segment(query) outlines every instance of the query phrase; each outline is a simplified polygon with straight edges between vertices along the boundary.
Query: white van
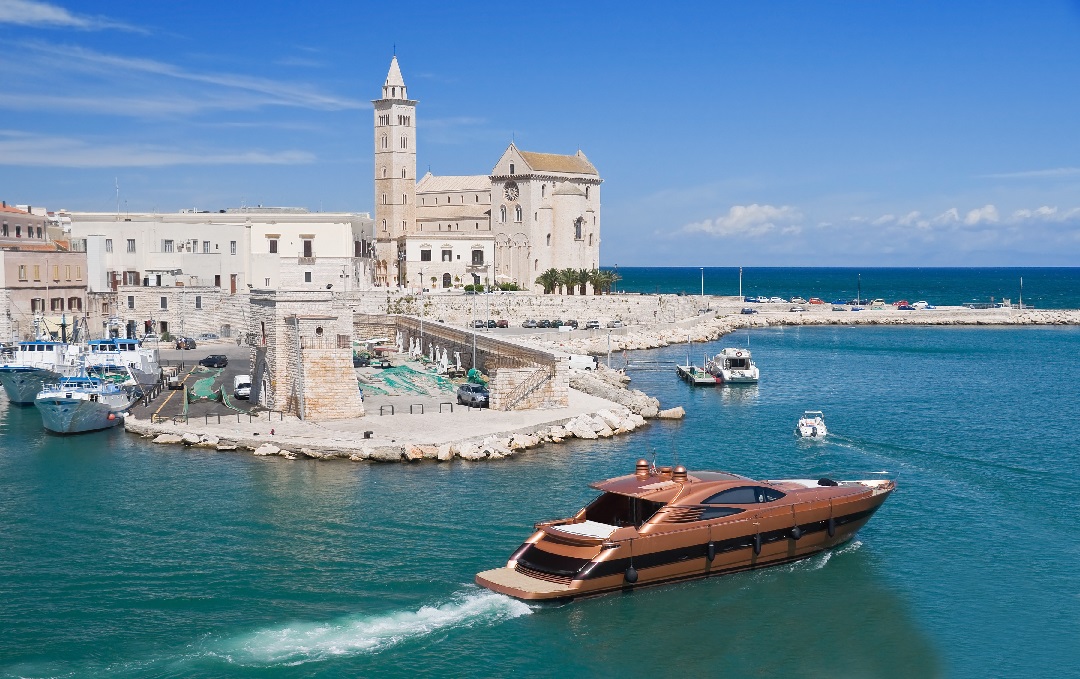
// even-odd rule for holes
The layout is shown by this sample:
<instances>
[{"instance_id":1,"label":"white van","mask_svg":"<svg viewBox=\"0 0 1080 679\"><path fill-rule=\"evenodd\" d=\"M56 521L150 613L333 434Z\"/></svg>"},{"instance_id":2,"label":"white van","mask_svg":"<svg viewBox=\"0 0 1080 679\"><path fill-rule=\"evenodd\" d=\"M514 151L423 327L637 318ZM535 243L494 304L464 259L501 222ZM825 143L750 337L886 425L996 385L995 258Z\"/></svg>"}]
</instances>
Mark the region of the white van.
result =
<instances>
[{"instance_id":1,"label":"white van","mask_svg":"<svg viewBox=\"0 0 1080 679\"><path fill-rule=\"evenodd\" d=\"M238 375L234 377L233 384L233 392L235 397L239 399L249 399L251 387L251 379L250 375Z\"/></svg>"},{"instance_id":2,"label":"white van","mask_svg":"<svg viewBox=\"0 0 1080 679\"><path fill-rule=\"evenodd\" d=\"M585 370L595 370L597 366L597 362L595 357L587 355L571 354L569 356L569 367L574 369Z\"/></svg>"}]
</instances>

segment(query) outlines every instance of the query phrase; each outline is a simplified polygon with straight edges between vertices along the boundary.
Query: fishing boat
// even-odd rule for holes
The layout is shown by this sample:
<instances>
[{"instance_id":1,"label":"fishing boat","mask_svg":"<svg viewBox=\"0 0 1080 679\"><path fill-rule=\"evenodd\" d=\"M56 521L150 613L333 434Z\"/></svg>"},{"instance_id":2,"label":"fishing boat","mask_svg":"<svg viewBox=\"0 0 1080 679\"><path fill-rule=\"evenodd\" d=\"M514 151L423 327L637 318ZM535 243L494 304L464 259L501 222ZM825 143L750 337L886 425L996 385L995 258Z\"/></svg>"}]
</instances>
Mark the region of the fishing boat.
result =
<instances>
[{"instance_id":1,"label":"fishing boat","mask_svg":"<svg viewBox=\"0 0 1080 679\"><path fill-rule=\"evenodd\" d=\"M844 481L804 479L756 480L730 472L688 472L683 466L654 468L645 460L638 460L633 474L590 484L602 494L570 518L536 524L534 533L512 554L505 567L480 572L475 583L494 591L525 600L565 600L648 586L733 573L793 562L819 553L850 540L895 490L895 481L883 479Z\"/></svg>"},{"instance_id":2,"label":"fishing boat","mask_svg":"<svg viewBox=\"0 0 1080 679\"><path fill-rule=\"evenodd\" d=\"M85 360L87 369L99 373L107 373L123 382L129 380L134 384L152 384L160 378L159 349L143 346L137 339L119 338L89 340Z\"/></svg>"},{"instance_id":3,"label":"fishing boat","mask_svg":"<svg viewBox=\"0 0 1080 679\"><path fill-rule=\"evenodd\" d=\"M706 371L715 376L724 384L748 384L757 383L759 379L759 369L753 361L749 349L725 348L704 366Z\"/></svg>"},{"instance_id":4,"label":"fishing boat","mask_svg":"<svg viewBox=\"0 0 1080 679\"><path fill-rule=\"evenodd\" d=\"M33 401L38 408L45 429L54 433L66 434L87 432L110 428L123 422L123 417L137 399L131 388L123 386L102 377L84 374L78 376L62 378L59 382L45 385Z\"/></svg>"},{"instance_id":5,"label":"fishing boat","mask_svg":"<svg viewBox=\"0 0 1080 679\"><path fill-rule=\"evenodd\" d=\"M36 340L19 342L12 356L0 365L0 382L11 402L26 405L33 404L36 396L46 382L55 382L63 377L76 375L81 370L79 360L82 350L80 346L63 342Z\"/></svg>"},{"instance_id":6,"label":"fishing boat","mask_svg":"<svg viewBox=\"0 0 1080 679\"><path fill-rule=\"evenodd\" d=\"M827 429L824 421L824 417L822 411L805 411L802 417L799 419L794 432L796 437L803 438L824 438L827 434Z\"/></svg>"}]
</instances>

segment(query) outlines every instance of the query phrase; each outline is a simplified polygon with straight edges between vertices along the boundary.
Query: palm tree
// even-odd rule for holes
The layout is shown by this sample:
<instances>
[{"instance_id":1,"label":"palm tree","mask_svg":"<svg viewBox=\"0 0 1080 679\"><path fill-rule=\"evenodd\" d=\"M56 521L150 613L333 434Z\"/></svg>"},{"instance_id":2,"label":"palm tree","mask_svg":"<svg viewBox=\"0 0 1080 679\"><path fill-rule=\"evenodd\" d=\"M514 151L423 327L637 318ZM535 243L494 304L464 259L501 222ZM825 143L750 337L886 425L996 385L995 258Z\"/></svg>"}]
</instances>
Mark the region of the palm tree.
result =
<instances>
[{"instance_id":1,"label":"palm tree","mask_svg":"<svg viewBox=\"0 0 1080 679\"><path fill-rule=\"evenodd\" d=\"M595 268L589 271L589 283L593 286L593 295L601 295L604 288L605 272Z\"/></svg>"},{"instance_id":2,"label":"palm tree","mask_svg":"<svg viewBox=\"0 0 1080 679\"><path fill-rule=\"evenodd\" d=\"M612 270L594 270L593 276L594 294L610 293L613 284L622 278Z\"/></svg>"},{"instance_id":3,"label":"palm tree","mask_svg":"<svg viewBox=\"0 0 1080 679\"><path fill-rule=\"evenodd\" d=\"M559 272L560 278L560 283L565 289L566 295L573 295L578 279L578 273L576 269L570 268L566 268Z\"/></svg>"},{"instance_id":4,"label":"palm tree","mask_svg":"<svg viewBox=\"0 0 1080 679\"><path fill-rule=\"evenodd\" d=\"M583 295L587 294L586 286L589 284L591 277L591 273L589 269L582 268L577 271L578 294Z\"/></svg>"},{"instance_id":5,"label":"palm tree","mask_svg":"<svg viewBox=\"0 0 1080 679\"><path fill-rule=\"evenodd\" d=\"M543 287L544 294L550 294L554 292L559 283L559 273L555 268L550 268L537 277L535 282Z\"/></svg>"}]
</instances>

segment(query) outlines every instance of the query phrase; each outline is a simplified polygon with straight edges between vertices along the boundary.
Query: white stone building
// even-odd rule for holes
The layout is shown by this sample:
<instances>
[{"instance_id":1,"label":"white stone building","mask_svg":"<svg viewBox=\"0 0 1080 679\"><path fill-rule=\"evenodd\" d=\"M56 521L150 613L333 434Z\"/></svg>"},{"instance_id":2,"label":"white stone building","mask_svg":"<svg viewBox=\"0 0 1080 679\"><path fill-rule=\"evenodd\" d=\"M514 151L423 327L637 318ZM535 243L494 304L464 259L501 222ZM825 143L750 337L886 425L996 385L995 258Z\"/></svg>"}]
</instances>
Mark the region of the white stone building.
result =
<instances>
[{"instance_id":1,"label":"white stone building","mask_svg":"<svg viewBox=\"0 0 1080 679\"><path fill-rule=\"evenodd\" d=\"M382 98L374 101L375 162L376 286L447 289L470 283L496 284L514 282L524 289L540 290L534 279L548 268L590 269L599 267L600 223L600 175L582 152L566 155L522 151L511 143L488 175L438 176L428 173L416 183L416 100L410 100L395 56L382 90Z\"/></svg>"}]
</instances>

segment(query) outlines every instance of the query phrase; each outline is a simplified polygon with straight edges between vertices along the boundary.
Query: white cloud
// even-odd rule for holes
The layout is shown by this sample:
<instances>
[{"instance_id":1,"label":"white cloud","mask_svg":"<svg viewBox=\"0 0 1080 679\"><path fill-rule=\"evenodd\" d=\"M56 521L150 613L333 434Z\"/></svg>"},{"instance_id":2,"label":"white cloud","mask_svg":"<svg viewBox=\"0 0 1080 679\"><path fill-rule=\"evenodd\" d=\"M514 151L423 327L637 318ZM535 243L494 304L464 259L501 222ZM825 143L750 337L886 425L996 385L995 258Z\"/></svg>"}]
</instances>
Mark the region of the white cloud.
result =
<instances>
[{"instance_id":1,"label":"white cloud","mask_svg":"<svg viewBox=\"0 0 1080 679\"><path fill-rule=\"evenodd\" d=\"M802 228L797 224L803 217L794 207L751 204L747 206L732 206L726 215L683 226L682 232L701 232L716 236L739 236L758 237L775 230L779 227L784 227L783 233L796 233Z\"/></svg>"},{"instance_id":2,"label":"white cloud","mask_svg":"<svg viewBox=\"0 0 1080 679\"><path fill-rule=\"evenodd\" d=\"M1080 175L1080 168L1076 167L1061 167L1048 169L983 175L985 178L1008 179L1047 178L1053 178Z\"/></svg>"},{"instance_id":3,"label":"white cloud","mask_svg":"<svg viewBox=\"0 0 1080 679\"><path fill-rule=\"evenodd\" d=\"M73 14L66 9L52 4L30 0L0 0L0 24L11 24L23 26L38 27L72 28L83 30L92 30L113 29L137 32L146 32L142 29L102 17L85 16Z\"/></svg>"},{"instance_id":4,"label":"white cloud","mask_svg":"<svg viewBox=\"0 0 1080 679\"><path fill-rule=\"evenodd\" d=\"M879 217L871 222L872 225L879 226L897 221L895 215L891 214L886 214Z\"/></svg>"},{"instance_id":5,"label":"white cloud","mask_svg":"<svg viewBox=\"0 0 1080 679\"><path fill-rule=\"evenodd\" d=\"M922 214L918 211L911 211L906 215L898 219L898 224L905 226L925 224L928 223L924 220L920 220Z\"/></svg>"},{"instance_id":6,"label":"white cloud","mask_svg":"<svg viewBox=\"0 0 1080 679\"><path fill-rule=\"evenodd\" d=\"M931 223L939 225L955 223L960 221L958 210L954 207L937 216L931 220Z\"/></svg>"},{"instance_id":7,"label":"white cloud","mask_svg":"<svg viewBox=\"0 0 1080 679\"><path fill-rule=\"evenodd\" d=\"M981 208L974 209L968 212L964 220L965 225L973 226L983 223L997 223L999 220L998 210L994 205L988 204Z\"/></svg>"},{"instance_id":8,"label":"white cloud","mask_svg":"<svg viewBox=\"0 0 1080 679\"><path fill-rule=\"evenodd\" d=\"M259 150L205 151L170 148L161 146L141 144L95 145L82 140L0 130L0 165L83 168L120 167L155 167L181 165L229 165L306 164L316 160L310 152L292 150L276 152L268 152Z\"/></svg>"}]
</instances>

